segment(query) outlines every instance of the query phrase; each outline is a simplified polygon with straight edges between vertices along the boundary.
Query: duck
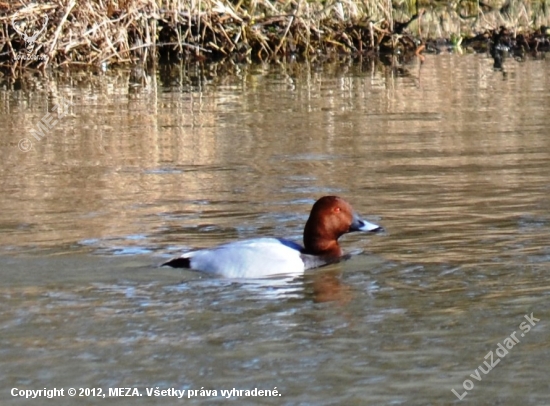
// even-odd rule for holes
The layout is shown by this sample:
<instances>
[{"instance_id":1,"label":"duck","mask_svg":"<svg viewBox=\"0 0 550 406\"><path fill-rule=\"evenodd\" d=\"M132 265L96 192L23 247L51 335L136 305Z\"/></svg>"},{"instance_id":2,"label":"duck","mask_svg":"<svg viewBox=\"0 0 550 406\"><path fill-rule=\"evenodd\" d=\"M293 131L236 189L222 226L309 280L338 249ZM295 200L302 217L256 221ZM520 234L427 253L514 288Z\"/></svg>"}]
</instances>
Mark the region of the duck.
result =
<instances>
[{"instance_id":1,"label":"duck","mask_svg":"<svg viewBox=\"0 0 550 406\"><path fill-rule=\"evenodd\" d=\"M364 232L373 233L383 231L383 227L362 219L347 201L338 196L323 196L315 202L305 225L303 235L303 246L295 242L281 238L267 237L250 239L227 243L210 248L189 251L160 265L176 268L186 268L215 276L234 279L249 278L264 278L278 275L301 274L307 270L338 262L347 258L337 240L343 235L352 232Z\"/></svg>"}]
</instances>

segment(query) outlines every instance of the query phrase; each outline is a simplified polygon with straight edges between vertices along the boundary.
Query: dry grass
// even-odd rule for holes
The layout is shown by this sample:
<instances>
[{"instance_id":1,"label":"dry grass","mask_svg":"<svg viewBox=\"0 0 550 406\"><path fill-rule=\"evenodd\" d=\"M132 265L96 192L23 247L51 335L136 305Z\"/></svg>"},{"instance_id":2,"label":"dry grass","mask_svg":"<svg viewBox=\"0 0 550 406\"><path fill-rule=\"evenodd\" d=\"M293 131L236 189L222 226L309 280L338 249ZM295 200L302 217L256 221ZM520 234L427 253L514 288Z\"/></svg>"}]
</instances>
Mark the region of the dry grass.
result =
<instances>
[{"instance_id":1,"label":"dry grass","mask_svg":"<svg viewBox=\"0 0 550 406\"><path fill-rule=\"evenodd\" d=\"M496 28L503 25L516 32L550 23L550 0L490 0L488 5L478 0L420 3L416 0L339 0L310 1L306 0L86 0L54 0L26 4L22 2L0 3L0 67L13 73L25 68L44 69L49 66L60 67L71 65L100 66L104 63L115 64L151 63L160 60L174 61L186 58L211 59L229 56L238 60L266 60L289 55L310 58L334 54L357 54L387 52L416 52L418 44L413 38L462 36ZM407 21L416 13L419 17L404 30L400 22ZM24 35L37 37L26 42Z\"/></svg>"}]
</instances>

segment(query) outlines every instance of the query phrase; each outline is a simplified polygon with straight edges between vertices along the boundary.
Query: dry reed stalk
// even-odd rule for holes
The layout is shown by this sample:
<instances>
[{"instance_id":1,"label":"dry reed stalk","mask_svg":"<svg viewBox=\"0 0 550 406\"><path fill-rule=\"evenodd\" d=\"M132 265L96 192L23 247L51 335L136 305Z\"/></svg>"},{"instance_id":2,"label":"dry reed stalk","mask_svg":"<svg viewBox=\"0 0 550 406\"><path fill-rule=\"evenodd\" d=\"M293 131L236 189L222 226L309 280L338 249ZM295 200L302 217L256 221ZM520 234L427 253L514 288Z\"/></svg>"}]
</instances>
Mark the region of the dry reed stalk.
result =
<instances>
[{"instance_id":1,"label":"dry reed stalk","mask_svg":"<svg viewBox=\"0 0 550 406\"><path fill-rule=\"evenodd\" d=\"M68 5L65 13L55 32L54 37L50 46L50 51L49 49L48 57L51 58L55 55L56 49L56 45L60 34L66 21L69 14L76 4L76 0L71 0Z\"/></svg>"}]
</instances>

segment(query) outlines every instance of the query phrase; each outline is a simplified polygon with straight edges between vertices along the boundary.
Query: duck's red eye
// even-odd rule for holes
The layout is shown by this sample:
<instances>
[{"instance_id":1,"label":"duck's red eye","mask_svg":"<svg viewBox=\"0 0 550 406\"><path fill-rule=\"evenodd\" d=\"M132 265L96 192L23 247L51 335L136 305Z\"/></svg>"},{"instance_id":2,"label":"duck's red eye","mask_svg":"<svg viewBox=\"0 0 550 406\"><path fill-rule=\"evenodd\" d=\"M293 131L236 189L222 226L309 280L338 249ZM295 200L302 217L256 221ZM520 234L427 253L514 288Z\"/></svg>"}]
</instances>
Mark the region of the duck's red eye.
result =
<instances>
[{"instance_id":1,"label":"duck's red eye","mask_svg":"<svg viewBox=\"0 0 550 406\"><path fill-rule=\"evenodd\" d=\"M340 207L336 207L332 210L336 213L337 213L341 212L341 208Z\"/></svg>"}]
</instances>

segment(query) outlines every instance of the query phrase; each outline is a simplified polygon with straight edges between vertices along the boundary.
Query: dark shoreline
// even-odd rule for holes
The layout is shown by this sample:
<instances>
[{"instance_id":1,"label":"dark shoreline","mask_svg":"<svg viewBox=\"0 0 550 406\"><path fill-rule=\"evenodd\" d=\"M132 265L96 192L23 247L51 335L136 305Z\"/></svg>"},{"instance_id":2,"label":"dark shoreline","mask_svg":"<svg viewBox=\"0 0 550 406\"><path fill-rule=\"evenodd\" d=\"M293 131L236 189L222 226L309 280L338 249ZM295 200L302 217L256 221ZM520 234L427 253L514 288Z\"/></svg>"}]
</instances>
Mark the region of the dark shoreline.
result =
<instances>
[{"instance_id":1,"label":"dark shoreline","mask_svg":"<svg viewBox=\"0 0 550 406\"><path fill-rule=\"evenodd\" d=\"M434 36L432 26L438 16L434 7L418 8L418 2L413 10L386 10L385 18L366 17L363 9L346 8L312 3L306 7L301 2L270 10L265 6L249 9L228 3L214 3L208 11L159 7L160 0L113 2L105 11L92 2L69 0L66 5L51 1L24 6L0 4L0 19L5 29L0 31L0 71L9 76L17 77L27 70L44 72L48 68L96 68L108 65L149 66L187 61L215 61L229 59L237 63L272 62L284 59L319 61L347 56L354 58L383 58L394 57L406 61L426 53L469 50L477 53L488 52L495 60L495 69L500 67L506 54L521 60L530 55L536 57L550 50L550 30L542 23L536 28L494 24L512 20L508 9L472 10L456 7L454 18L459 32L466 32L463 26L470 27L471 34L457 34L451 30L440 31L445 24L440 10L437 32L446 35ZM482 15L486 21L492 15L492 27L476 31L476 23L467 22ZM547 18L545 14L532 17L530 26ZM401 22L393 18L399 14Z\"/></svg>"}]
</instances>

